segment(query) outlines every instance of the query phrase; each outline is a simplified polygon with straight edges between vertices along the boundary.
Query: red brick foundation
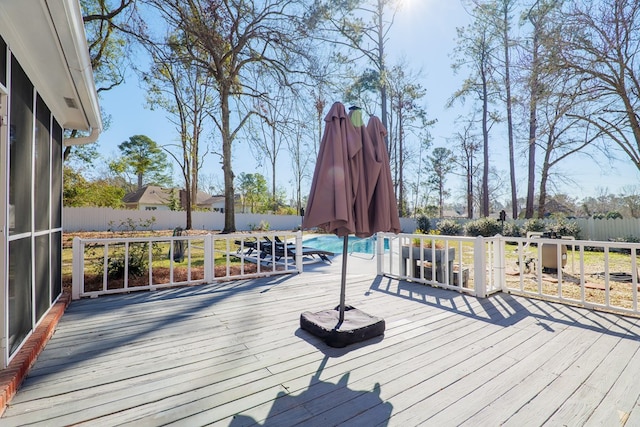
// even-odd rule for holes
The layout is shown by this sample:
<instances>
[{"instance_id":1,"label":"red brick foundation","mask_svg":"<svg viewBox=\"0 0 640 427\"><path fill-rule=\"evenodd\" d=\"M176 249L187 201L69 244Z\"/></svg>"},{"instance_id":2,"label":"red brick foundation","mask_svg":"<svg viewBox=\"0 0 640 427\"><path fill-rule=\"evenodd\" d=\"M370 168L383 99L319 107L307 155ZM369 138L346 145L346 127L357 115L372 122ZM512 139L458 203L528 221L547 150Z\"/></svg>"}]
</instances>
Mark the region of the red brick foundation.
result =
<instances>
[{"instance_id":1,"label":"red brick foundation","mask_svg":"<svg viewBox=\"0 0 640 427\"><path fill-rule=\"evenodd\" d=\"M71 299L69 294L63 293L38 326L14 358L6 369L0 371L0 417L4 412L6 406L13 397L32 366L50 338L53 334L58 323Z\"/></svg>"}]
</instances>

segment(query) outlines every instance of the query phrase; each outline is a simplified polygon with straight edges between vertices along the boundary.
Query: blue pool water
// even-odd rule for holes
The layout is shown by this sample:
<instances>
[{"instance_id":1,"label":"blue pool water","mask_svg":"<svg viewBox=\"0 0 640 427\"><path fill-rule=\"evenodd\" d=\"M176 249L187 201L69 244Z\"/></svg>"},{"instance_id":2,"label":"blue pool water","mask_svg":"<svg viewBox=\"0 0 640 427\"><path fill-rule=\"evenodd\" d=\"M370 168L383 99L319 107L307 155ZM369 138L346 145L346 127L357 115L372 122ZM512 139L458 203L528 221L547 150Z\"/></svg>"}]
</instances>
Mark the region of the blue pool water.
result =
<instances>
[{"instance_id":1,"label":"blue pool water","mask_svg":"<svg viewBox=\"0 0 640 427\"><path fill-rule=\"evenodd\" d=\"M343 248L343 237L339 237L334 235L324 235L320 236L316 236L303 240L303 245L309 247L329 251L335 254L342 254ZM348 236L348 253L355 252L371 254L375 254L376 242L375 237L365 238L359 238L355 236ZM384 242L387 249L388 247L388 239Z\"/></svg>"}]
</instances>

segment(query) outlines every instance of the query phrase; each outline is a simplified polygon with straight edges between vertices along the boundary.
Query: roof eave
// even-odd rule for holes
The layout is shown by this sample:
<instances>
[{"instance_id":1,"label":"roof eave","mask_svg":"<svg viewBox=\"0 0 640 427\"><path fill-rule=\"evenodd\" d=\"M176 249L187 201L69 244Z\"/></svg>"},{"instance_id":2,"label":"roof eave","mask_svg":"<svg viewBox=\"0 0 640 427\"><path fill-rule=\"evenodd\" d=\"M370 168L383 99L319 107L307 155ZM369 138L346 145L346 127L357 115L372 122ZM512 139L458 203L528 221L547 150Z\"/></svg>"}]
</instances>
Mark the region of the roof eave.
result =
<instances>
[{"instance_id":1,"label":"roof eave","mask_svg":"<svg viewBox=\"0 0 640 427\"><path fill-rule=\"evenodd\" d=\"M3 37L38 91L56 118L64 128L88 132L87 136L65 140L65 145L76 145L94 142L102 130L102 123L98 99L80 6L78 0L23 0L19 2L4 0L0 0L0 25Z\"/></svg>"}]
</instances>

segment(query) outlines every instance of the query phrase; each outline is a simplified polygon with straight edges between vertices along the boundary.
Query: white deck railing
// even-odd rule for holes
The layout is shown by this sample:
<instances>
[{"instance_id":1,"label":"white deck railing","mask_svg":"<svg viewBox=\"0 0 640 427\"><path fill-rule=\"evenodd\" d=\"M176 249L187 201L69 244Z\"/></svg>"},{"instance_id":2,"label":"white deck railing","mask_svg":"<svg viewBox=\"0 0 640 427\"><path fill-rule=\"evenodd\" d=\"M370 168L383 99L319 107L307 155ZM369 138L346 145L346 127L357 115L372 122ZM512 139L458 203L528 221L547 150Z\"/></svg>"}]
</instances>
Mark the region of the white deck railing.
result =
<instances>
[{"instance_id":1,"label":"white deck railing","mask_svg":"<svg viewBox=\"0 0 640 427\"><path fill-rule=\"evenodd\" d=\"M500 252L501 248L494 239L439 235L379 233L377 243L377 268L378 274L405 280L409 280L425 284L438 286L477 296L484 297L500 290L500 273L498 260L502 257ZM475 268L475 266L485 266L482 268Z\"/></svg>"},{"instance_id":2,"label":"white deck railing","mask_svg":"<svg viewBox=\"0 0 640 427\"><path fill-rule=\"evenodd\" d=\"M593 241L550 239L533 236L522 238L497 236L488 238L433 235L378 233L376 253L377 274L449 289L483 298L499 291L627 314L640 315L638 300L638 259L640 244ZM73 239L73 298L212 282L220 280L243 279L268 275L302 273L302 258L286 253L270 254L261 247L252 248L255 240L261 246L265 236L273 240L278 236L293 246L284 245L282 250L302 253L302 232L272 232L268 233L98 239Z\"/></svg>"},{"instance_id":3,"label":"white deck railing","mask_svg":"<svg viewBox=\"0 0 640 427\"><path fill-rule=\"evenodd\" d=\"M378 274L458 291L480 297L484 297L500 291L565 303L626 314L640 315L638 304L638 263L637 258L640 253L640 244L543 238L539 236L521 238L497 236L489 238L477 238L414 234L396 234L379 233L377 250Z\"/></svg>"},{"instance_id":4,"label":"white deck railing","mask_svg":"<svg viewBox=\"0 0 640 427\"><path fill-rule=\"evenodd\" d=\"M302 257L294 257L288 252L302 253L302 232L269 232L271 233L165 236L87 239L73 238L72 298L93 297L100 295L154 289L179 285L188 285L233 279L243 279L269 275L302 273ZM277 251L269 251L265 237L275 241L276 236L289 243Z\"/></svg>"}]
</instances>

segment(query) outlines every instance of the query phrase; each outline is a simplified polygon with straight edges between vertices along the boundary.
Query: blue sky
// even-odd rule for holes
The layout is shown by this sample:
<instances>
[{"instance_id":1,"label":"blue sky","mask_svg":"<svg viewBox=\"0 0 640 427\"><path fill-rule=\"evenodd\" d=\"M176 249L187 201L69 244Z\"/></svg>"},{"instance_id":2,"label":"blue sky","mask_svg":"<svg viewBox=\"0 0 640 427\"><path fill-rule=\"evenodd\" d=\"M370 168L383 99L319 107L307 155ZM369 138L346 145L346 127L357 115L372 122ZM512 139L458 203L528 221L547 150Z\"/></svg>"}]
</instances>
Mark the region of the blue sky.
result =
<instances>
[{"instance_id":1,"label":"blue sky","mask_svg":"<svg viewBox=\"0 0 640 427\"><path fill-rule=\"evenodd\" d=\"M432 130L433 146L446 146L446 141L456 130L455 118L462 114L468 114L467 107L458 105L449 109L445 108L445 104L455 90L459 88L465 75L454 75L450 67L457 27L466 25L470 21L459 1L427 0L405 0L405 6L398 14L390 35L390 43L387 51L391 66L397 58L405 57L415 71L421 70L423 77L421 83L427 90L425 102L429 117L439 120ZM163 111L150 111L145 106L145 92L139 86L135 75L131 73L128 77L126 84L104 93L101 99L101 106L106 113L111 115L111 126L99 137L100 151L106 158L117 155L117 145L135 134L144 134L162 145L177 141L177 134ZM577 156L559 167L576 183L559 186L561 191L578 198L595 195L604 189L611 193L620 193L624 186L640 184L640 174L630 161L620 154L622 160L610 165L603 159L592 160L585 156ZM506 176L508 169L505 140L498 132L494 132L490 157L492 164ZM235 174L261 172L270 181L269 169L256 170L256 162L244 161L252 155L247 148L237 147L233 166ZM223 182L219 159L210 156L202 172L213 177L219 184ZM447 181L455 197L463 196L462 180L451 175ZM525 158L520 156L522 176L518 178L519 194L525 197ZM279 188L292 188L290 177L283 174L277 178ZM281 157L280 171L290 170L289 160ZM302 193L308 192L308 182ZM506 188L504 200L508 199Z\"/></svg>"}]
</instances>

